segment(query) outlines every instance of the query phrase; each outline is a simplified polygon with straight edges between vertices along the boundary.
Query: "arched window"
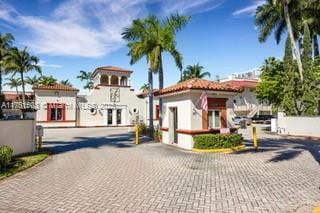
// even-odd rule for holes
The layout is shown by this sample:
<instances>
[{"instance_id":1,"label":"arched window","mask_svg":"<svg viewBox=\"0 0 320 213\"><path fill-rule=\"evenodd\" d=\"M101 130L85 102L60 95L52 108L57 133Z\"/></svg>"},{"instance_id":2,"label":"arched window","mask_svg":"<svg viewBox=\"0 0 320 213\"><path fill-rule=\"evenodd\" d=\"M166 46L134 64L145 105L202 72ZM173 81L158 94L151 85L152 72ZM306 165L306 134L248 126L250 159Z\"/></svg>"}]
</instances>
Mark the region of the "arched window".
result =
<instances>
[{"instance_id":1,"label":"arched window","mask_svg":"<svg viewBox=\"0 0 320 213\"><path fill-rule=\"evenodd\" d=\"M122 76L121 78L120 85L123 86L127 86L127 77L126 76Z\"/></svg>"},{"instance_id":2,"label":"arched window","mask_svg":"<svg viewBox=\"0 0 320 213\"><path fill-rule=\"evenodd\" d=\"M108 85L109 83L109 77L106 75L102 75L100 79L100 84Z\"/></svg>"},{"instance_id":3,"label":"arched window","mask_svg":"<svg viewBox=\"0 0 320 213\"><path fill-rule=\"evenodd\" d=\"M118 77L114 75L112 75L111 80L111 85L118 85L119 81L118 83Z\"/></svg>"}]
</instances>

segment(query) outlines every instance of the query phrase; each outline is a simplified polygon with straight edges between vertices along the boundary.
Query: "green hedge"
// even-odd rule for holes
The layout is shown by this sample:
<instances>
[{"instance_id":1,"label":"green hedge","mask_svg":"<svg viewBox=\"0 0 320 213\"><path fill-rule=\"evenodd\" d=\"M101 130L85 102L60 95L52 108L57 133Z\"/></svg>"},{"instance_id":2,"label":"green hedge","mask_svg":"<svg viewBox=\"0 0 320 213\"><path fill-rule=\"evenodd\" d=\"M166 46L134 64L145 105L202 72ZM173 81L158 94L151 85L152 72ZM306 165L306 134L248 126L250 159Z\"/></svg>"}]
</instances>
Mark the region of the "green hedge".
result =
<instances>
[{"instance_id":1,"label":"green hedge","mask_svg":"<svg viewBox=\"0 0 320 213\"><path fill-rule=\"evenodd\" d=\"M11 161L12 157L13 150L10 147L6 146L0 146L0 169L2 169L6 168Z\"/></svg>"},{"instance_id":2,"label":"green hedge","mask_svg":"<svg viewBox=\"0 0 320 213\"><path fill-rule=\"evenodd\" d=\"M243 139L242 135L238 134L228 134L224 135L218 134L202 134L200 135L196 135L193 137L194 141L194 148L199 149L211 149L228 148L232 148L243 144Z\"/></svg>"}]
</instances>

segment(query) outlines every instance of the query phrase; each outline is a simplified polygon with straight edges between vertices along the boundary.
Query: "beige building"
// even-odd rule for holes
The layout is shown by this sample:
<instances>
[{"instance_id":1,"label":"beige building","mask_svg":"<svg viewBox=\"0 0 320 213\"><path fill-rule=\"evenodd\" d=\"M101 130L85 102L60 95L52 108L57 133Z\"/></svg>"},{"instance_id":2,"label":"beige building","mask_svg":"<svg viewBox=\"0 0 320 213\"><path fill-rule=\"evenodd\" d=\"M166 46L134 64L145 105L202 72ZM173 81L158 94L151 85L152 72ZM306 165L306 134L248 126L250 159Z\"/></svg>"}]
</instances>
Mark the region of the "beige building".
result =
<instances>
[{"instance_id":1,"label":"beige building","mask_svg":"<svg viewBox=\"0 0 320 213\"><path fill-rule=\"evenodd\" d=\"M161 129L163 133L163 143L176 145L179 147L189 150L193 148L193 135L207 133L220 133L220 131L235 131L234 126L232 121L234 116L233 109L233 99L242 92L242 88L228 85L223 85L216 82L199 79L191 79L166 88L159 91L159 96L163 98L163 124ZM201 108L200 97L203 92L207 92L208 111L206 111Z\"/></svg>"},{"instance_id":2,"label":"beige building","mask_svg":"<svg viewBox=\"0 0 320 213\"><path fill-rule=\"evenodd\" d=\"M256 87L260 80L256 75L253 74L248 76L246 74L245 76L239 75L241 76L232 75L225 79L220 80L220 84L234 86L243 88L243 91L234 98L233 105L233 109L236 116L241 116L252 117L257 114L272 114L272 106L266 103L260 103L256 95Z\"/></svg>"},{"instance_id":3,"label":"beige building","mask_svg":"<svg viewBox=\"0 0 320 213\"><path fill-rule=\"evenodd\" d=\"M138 97L133 89L131 89L130 80L132 71L112 66L106 66L104 67L98 67L93 73L94 82L93 83L93 88L89 91L88 95L78 95L78 89L58 84L47 86L37 86L33 88L35 95L35 103L37 107L36 117L37 123L47 127L77 127L104 126L130 126L138 122L147 122L146 111L147 106L145 97Z\"/></svg>"},{"instance_id":4,"label":"beige building","mask_svg":"<svg viewBox=\"0 0 320 213\"><path fill-rule=\"evenodd\" d=\"M144 99L138 97L133 89L131 89L130 80L132 71L126 70L117 67L109 66L97 68L93 73L94 80L94 84L93 88L88 95L84 96L78 98L79 108L79 117L78 122L79 126L126 126L131 125L137 122L145 122L145 109L146 105Z\"/></svg>"},{"instance_id":5,"label":"beige building","mask_svg":"<svg viewBox=\"0 0 320 213\"><path fill-rule=\"evenodd\" d=\"M47 86L41 85L33 87L35 97L35 104L37 111L35 116L37 123L45 127L75 127L77 124L77 95L79 91L78 89L58 84L50 85Z\"/></svg>"}]
</instances>

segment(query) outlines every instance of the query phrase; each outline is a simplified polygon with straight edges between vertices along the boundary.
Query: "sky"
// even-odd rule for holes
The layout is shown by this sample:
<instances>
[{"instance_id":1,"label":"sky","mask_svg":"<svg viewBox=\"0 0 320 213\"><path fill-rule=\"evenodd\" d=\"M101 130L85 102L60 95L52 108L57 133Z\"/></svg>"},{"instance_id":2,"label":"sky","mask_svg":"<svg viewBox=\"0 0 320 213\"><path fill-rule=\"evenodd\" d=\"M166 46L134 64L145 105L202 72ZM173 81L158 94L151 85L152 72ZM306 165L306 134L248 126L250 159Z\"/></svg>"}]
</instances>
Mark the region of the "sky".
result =
<instances>
[{"instance_id":1,"label":"sky","mask_svg":"<svg viewBox=\"0 0 320 213\"><path fill-rule=\"evenodd\" d=\"M147 81L147 66L145 58L134 65L130 65L130 59L127 55L128 49L125 42L121 39L121 34L124 28L130 26L132 20L145 17L151 14L157 15L160 19L177 12L181 14L190 15L192 18L185 28L176 35L177 49L182 53L184 67L198 63L211 73L211 79L215 79L217 75L224 78L230 74L242 72L260 67L265 59L270 56L281 57L283 53L283 43L277 45L273 37L269 38L267 42L262 44L258 42L258 31L254 24L254 14L256 7L262 4L265 0L132 0L0 0L0 33L11 32L15 38L15 45L20 48L28 47L30 53L40 58L43 74L51 75L60 80L69 79L73 86L81 89L81 93L85 92L82 88L84 84L76 78L80 70L93 71L96 67L110 65L117 66L134 71L131 80L133 88L137 90ZM179 80L180 72L176 67L172 58L168 54L164 54L164 79L165 87L174 84ZM155 86L157 86L158 76L154 76ZM27 75L32 76L37 73L31 72Z\"/></svg>"}]
</instances>

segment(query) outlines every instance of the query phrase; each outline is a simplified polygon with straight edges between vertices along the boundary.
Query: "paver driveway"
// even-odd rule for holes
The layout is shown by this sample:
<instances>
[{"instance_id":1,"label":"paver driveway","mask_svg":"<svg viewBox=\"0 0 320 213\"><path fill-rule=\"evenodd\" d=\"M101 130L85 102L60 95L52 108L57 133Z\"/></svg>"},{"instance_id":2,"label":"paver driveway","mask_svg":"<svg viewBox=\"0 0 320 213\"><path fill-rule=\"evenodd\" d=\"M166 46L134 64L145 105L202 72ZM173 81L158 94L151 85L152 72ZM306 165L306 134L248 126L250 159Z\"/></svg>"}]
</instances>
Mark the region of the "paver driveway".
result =
<instances>
[{"instance_id":1,"label":"paver driveway","mask_svg":"<svg viewBox=\"0 0 320 213\"><path fill-rule=\"evenodd\" d=\"M320 201L320 189L319 144L296 140L279 139L265 135L259 134L263 139L261 151L255 152L250 150L232 154L195 154L158 143L145 143L134 147L131 136L125 129L119 130L112 130L104 128L92 129L68 129L46 130L46 145L58 152L39 165L15 176L0 182L0 212L100 212L128 212L176 212L180 211L199 212L310 212L314 204Z\"/></svg>"}]
</instances>

